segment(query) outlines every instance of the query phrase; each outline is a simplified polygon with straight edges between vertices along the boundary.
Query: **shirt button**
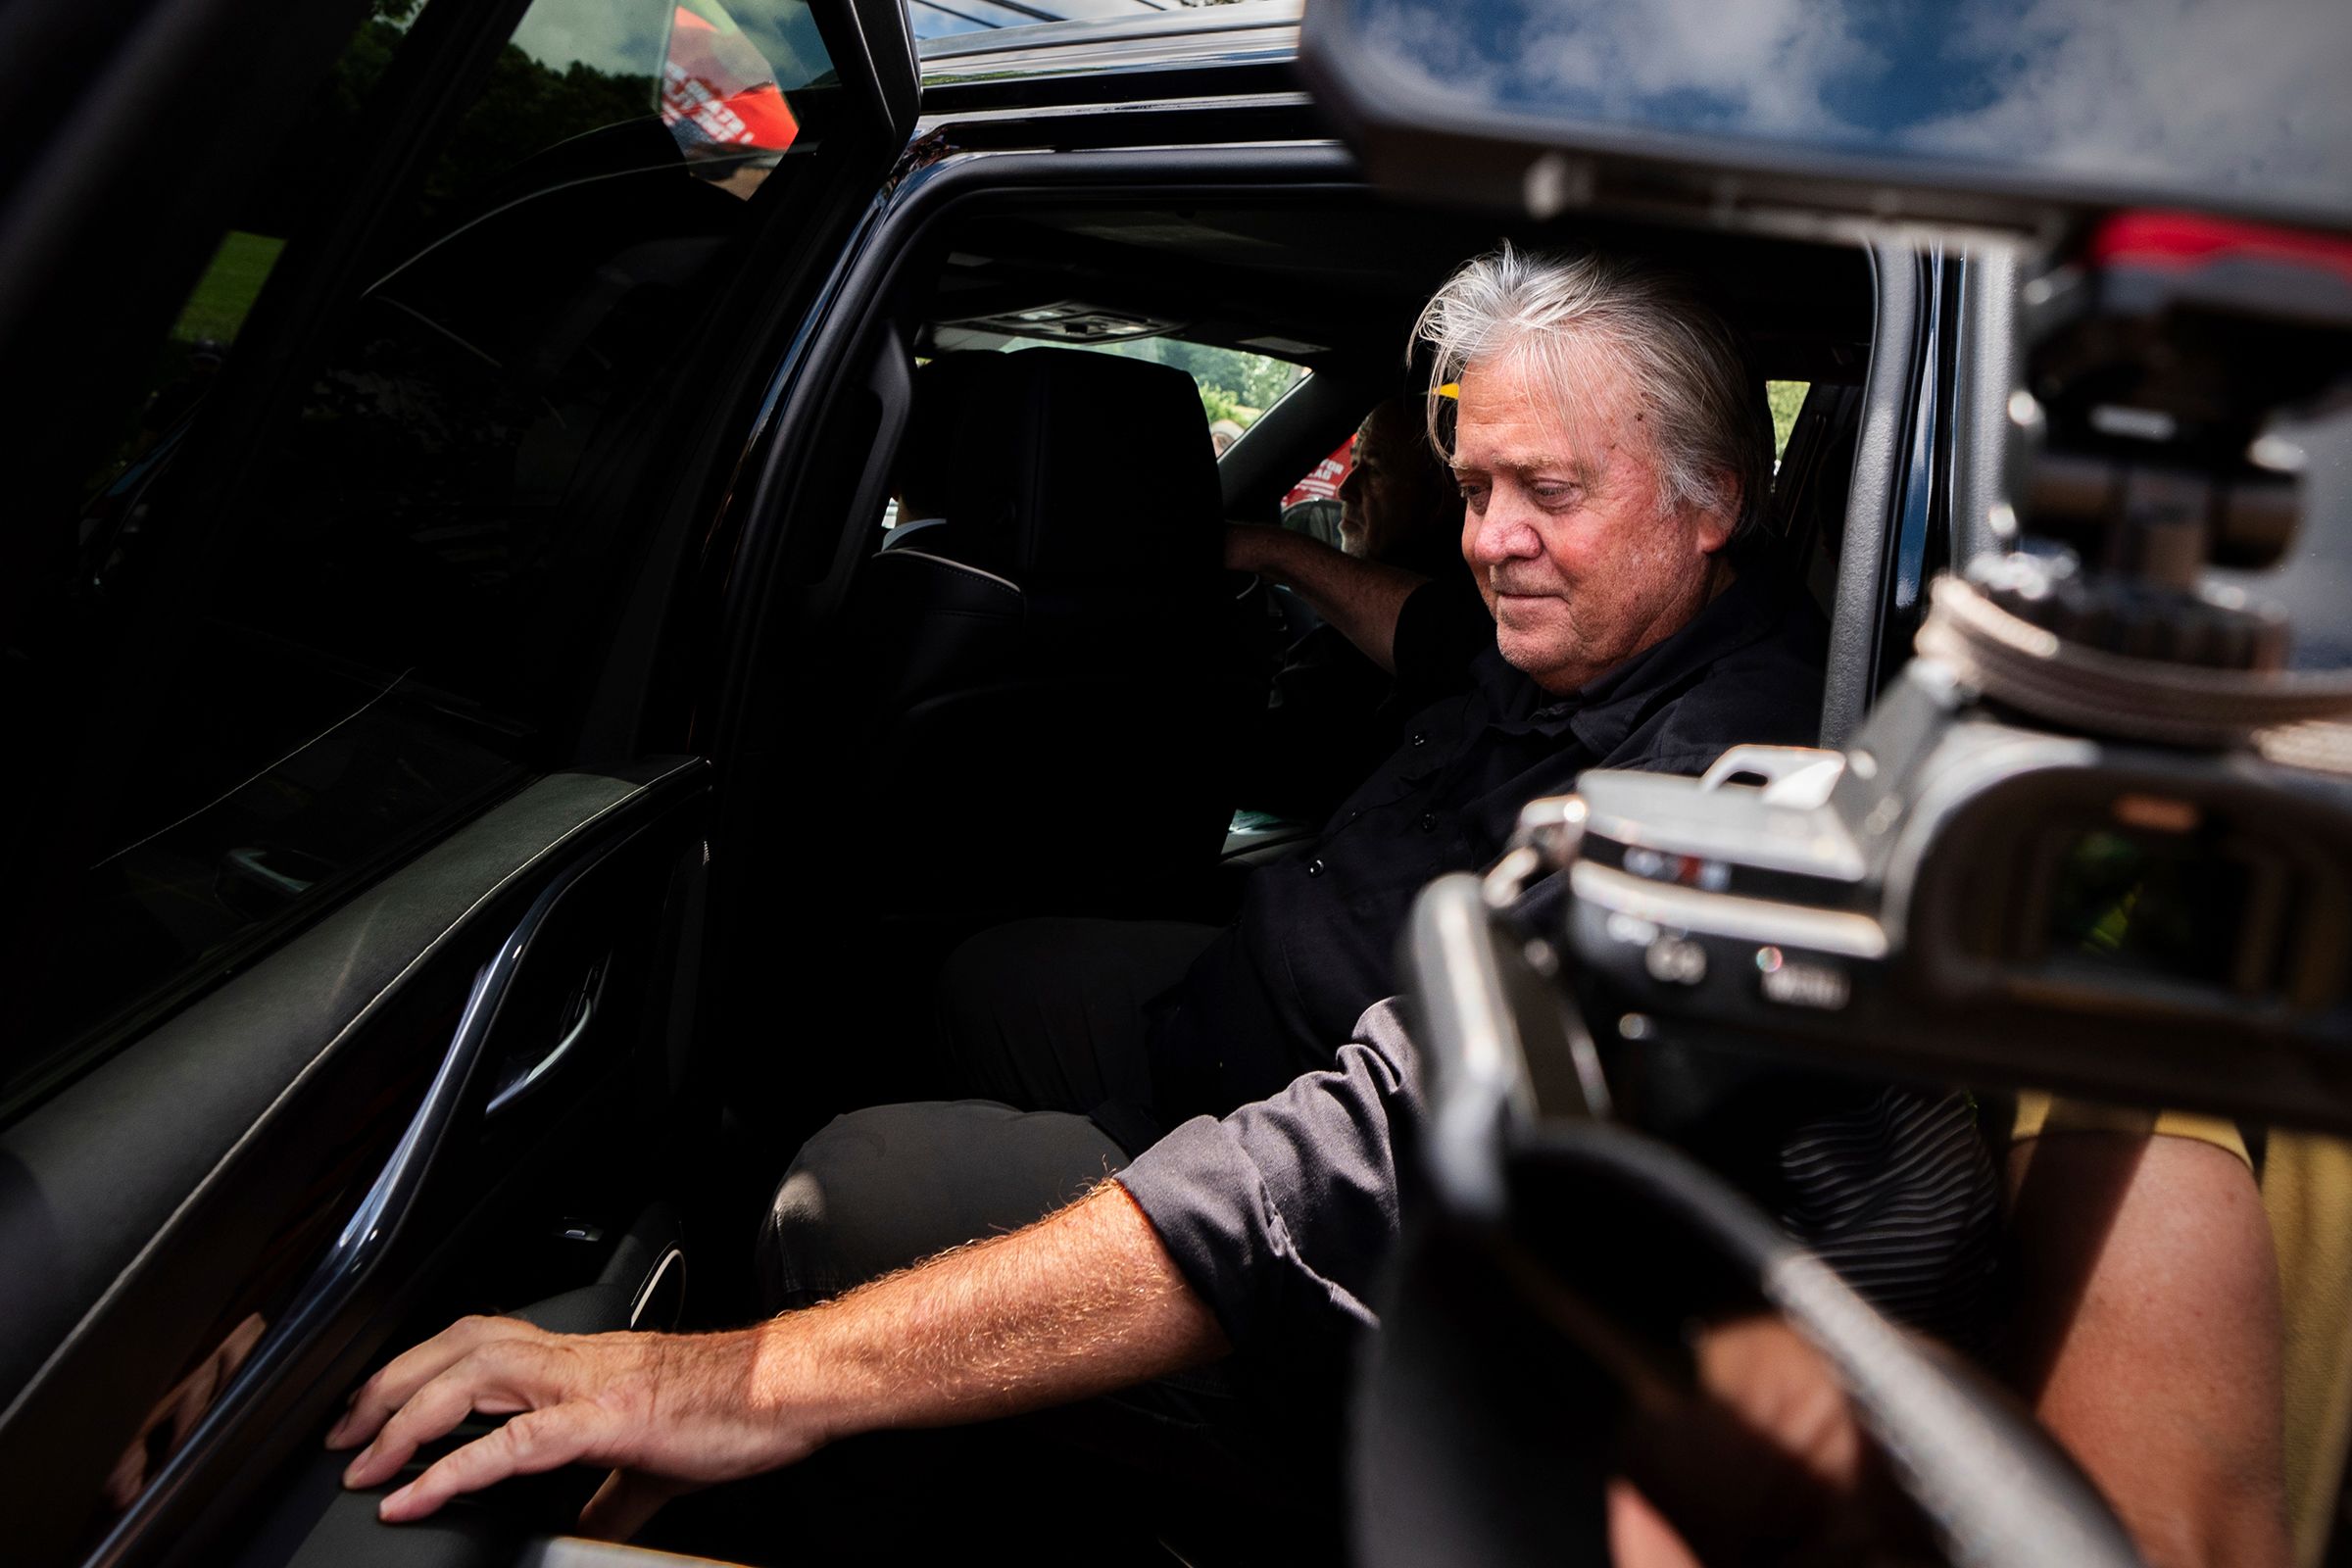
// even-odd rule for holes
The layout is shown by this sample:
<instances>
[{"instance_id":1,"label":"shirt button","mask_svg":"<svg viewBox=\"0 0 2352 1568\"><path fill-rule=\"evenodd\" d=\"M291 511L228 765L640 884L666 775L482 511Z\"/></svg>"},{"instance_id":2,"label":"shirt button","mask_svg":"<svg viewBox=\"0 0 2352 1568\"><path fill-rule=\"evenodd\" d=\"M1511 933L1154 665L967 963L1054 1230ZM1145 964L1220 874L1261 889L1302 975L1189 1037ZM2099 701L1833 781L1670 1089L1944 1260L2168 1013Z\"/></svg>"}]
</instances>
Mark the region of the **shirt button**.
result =
<instances>
[{"instance_id":1,"label":"shirt button","mask_svg":"<svg viewBox=\"0 0 2352 1568\"><path fill-rule=\"evenodd\" d=\"M1307 874L1311 877L1321 875L1325 868L1325 862L1319 858L1310 861L1305 868Z\"/></svg>"},{"instance_id":2,"label":"shirt button","mask_svg":"<svg viewBox=\"0 0 2352 1568\"><path fill-rule=\"evenodd\" d=\"M1434 831L1438 825L1439 818L1435 812L1425 812L1419 819L1420 830L1426 833Z\"/></svg>"},{"instance_id":3,"label":"shirt button","mask_svg":"<svg viewBox=\"0 0 2352 1568\"><path fill-rule=\"evenodd\" d=\"M1427 732L1416 732L1410 738L1410 746L1417 748L1425 746L1428 742Z\"/></svg>"},{"instance_id":4,"label":"shirt button","mask_svg":"<svg viewBox=\"0 0 2352 1568\"><path fill-rule=\"evenodd\" d=\"M1346 823L1351 823L1359 818L1362 814L1361 809L1351 809L1348 813L1346 819Z\"/></svg>"}]
</instances>

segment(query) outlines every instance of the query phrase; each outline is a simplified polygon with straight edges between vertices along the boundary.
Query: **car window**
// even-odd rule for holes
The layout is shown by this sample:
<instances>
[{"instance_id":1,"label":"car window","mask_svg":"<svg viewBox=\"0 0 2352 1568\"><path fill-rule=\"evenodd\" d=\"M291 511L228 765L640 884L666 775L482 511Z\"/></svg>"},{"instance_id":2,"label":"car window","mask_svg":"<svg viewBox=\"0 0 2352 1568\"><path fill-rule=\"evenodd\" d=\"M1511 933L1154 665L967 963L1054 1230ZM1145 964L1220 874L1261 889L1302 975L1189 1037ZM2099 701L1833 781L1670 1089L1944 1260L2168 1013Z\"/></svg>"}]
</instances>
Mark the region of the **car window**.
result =
<instances>
[{"instance_id":1,"label":"car window","mask_svg":"<svg viewBox=\"0 0 2352 1568\"><path fill-rule=\"evenodd\" d=\"M1279 513L1282 526L1339 547L1340 490L1353 465L1354 437L1350 435L1303 475L1282 497ZM1765 384L1774 427L1775 464L1784 456L1811 383L1799 381L1770 380Z\"/></svg>"},{"instance_id":2,"label":"car window","mask_svg":"<svg viewBox=\"0 0 2352 1568\"><path fill-rule=\"evenodd\" d=\"M1810 382L1769 379L1766 383L1767 399L1774 429L1774 458L1776 466L1786 455L1797 417L1810 388Z\"/></svg>"},{"instance_id":3,"label":"car window","mask_svg":"<svg viewBox=\"0 0 2352 1568\"><path fill-rule=\"evenodd\" d=\"M1340 522L1343 506L1339 493L1354 464L1355 436L1351 434L1304 474L1282 498L1278 514L1282 527L1306 534L1336 548L1340 548Z\"/></svg>"},{"instance_id":4,"label":"car window","mask_svg":"<svg viewBox=\"0 0 2352 1568\"><path fill-rule=\"evenodd\" d=\"M21 1100L61 1065L89 1054L536 771L565 761L636 542L619 502L712 307L745 259L771 174L810 149L842 91L806 5L789 0L536 0L370 259L298 389L254 425L223 425L213 388L256 343L272 281L354 165L362 100L413 34L411 5L379 0L283 162L261 174L159 353L159 386L83 507L33 643L14 652L52 682L57 707L86 713L90 775L66 888L52 893L43 983L0 1049L0 1099ZM182 480L237 456L233 487L198 496ZM18 898L41 896L39 879L11 877Z\"/></svg>"},{"instance_id":5,"label":"car window","mask_svg":"<svg viewBox=\"0 0 2352 1568\"><path fill-rule=\"evenodd\" d=\"M1167 337L1139 338L1121 342L1081 342L1064 336L1051 339L1016 340L1004 346L1009 351L1041 346L1071 347L1169 365L1186 371L1196 382L1219 456L1269 408L1309 373L1305 368L1275 357Z\"/></svg>"}]
</instances>

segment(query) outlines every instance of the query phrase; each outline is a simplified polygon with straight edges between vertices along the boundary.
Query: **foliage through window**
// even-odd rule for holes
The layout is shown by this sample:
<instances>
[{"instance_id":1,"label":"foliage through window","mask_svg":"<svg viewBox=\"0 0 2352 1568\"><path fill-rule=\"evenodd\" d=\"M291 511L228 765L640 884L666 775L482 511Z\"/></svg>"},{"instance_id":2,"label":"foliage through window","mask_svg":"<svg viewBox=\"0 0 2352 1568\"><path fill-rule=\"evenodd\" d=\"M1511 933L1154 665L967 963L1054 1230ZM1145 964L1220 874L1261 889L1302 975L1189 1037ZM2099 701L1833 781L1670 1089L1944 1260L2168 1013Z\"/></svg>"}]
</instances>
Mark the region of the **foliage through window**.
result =
<instances>
[{"instance_id":1,"label":"foliage through window","mask_svg":"<svg viewBox=\"0 0 2352 1568\"><path fill-rule=\"evenodd\" d=\"M1153 337L1115 342L1074 344L1058 341L1053 346L1075 347L1166 365L1185 370L1197 383L1205 415L1212 425L1226 420L1244 430L1308 373L1302 367L1268 356L1167 337ZM1029 345L1015 342L1013 349Z\"/></svg>"},{"instance_id":2,"label":"foliage through window","mask_svg":"<svg viewBox=\"0 0 2352 1568\"><path fill-rule=\"evenodd\" d=\"M1767 397L1774 428L1774 456L1776 465L1786 454L1798 414L1809 391L1810 383L1797 381L1771 380L1766 383Z\"/></svg>"}]
</instances>

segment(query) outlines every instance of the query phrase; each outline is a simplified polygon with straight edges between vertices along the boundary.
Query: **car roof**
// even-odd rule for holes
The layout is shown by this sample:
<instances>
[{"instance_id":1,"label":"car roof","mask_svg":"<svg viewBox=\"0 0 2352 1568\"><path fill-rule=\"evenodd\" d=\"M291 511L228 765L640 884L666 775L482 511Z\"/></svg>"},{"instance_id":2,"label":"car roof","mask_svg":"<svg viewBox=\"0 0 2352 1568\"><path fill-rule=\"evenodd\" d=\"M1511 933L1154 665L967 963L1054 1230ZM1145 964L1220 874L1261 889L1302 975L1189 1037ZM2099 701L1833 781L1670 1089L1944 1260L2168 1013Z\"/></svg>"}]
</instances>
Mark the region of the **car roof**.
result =
<instances>
[{"instance_id":1,"label":"car roof","mask_svg":"<svg viewBox=\"0 0 2352 1568\"><path fill-rule=\"evenodd\" d=\"M925 86L1175 68L1277 64L1297 59L1301 0L1240 0L1236 3L1128 16L1044 23L924 39L918 47Z\"/></svg>"},{"instance_id":2,"label":"car roof","mask_svg":"<svg viewBox=\"0 0 2352 1568\"><path fill-rule=\"evenodd\" d=\"M1428 293L1460 260L1506 237L1523 244L1600 243L1652 258L1692 277L1755 342L1769 373L1799 380L1849 380L1866 361L1872 295L1866 258L1848 242L1828 246L1643 223L1636 214L1577 213L1571 229L1517 218L1450 211L1323 176L1311 194L1294 190L1167 204L1147 196L1047 204L959 221L953 246L964 265L946 270L940 295L916 308L946 348L1025 309L1087 307L1185 323L1180 336L1262 353L1269 336L1294 340L1280 355L1326 370L1360 366L1394 375L1397 347ZM967 146L979 122L1004 116L1032 130L1034 106L1085 108L1243 92L1297 100L1305 116L1289 136L1329 137L1291 72L1299 40L1300 0L1251 0L1145 16L1040 24L926 40L921 46L926 117Z\"/></svg>"}]
</instances>

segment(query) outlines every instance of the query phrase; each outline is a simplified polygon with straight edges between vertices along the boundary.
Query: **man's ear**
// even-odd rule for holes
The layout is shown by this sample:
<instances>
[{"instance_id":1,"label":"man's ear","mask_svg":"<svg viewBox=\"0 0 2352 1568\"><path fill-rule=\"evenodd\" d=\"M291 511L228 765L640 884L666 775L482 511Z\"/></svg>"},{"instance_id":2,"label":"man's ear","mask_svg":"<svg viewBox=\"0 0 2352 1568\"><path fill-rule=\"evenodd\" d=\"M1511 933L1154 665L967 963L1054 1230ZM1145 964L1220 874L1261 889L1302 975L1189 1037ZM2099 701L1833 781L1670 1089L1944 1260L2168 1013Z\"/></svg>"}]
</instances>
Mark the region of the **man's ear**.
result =
<instances>
[{"instance_id":1,"label":"man's ear","mask_svg":"<svg viewBox=\"0 0 2352 1568\"><path fill-rule=\"evenodd\" d=\"M1698 514L1696 538L1700 553L1714 556L1723 550L1736 532L1743 507L1737 486L1726 483L1725 493L1732 499L1703 510Z\"/></svg>"}]
</instances>

